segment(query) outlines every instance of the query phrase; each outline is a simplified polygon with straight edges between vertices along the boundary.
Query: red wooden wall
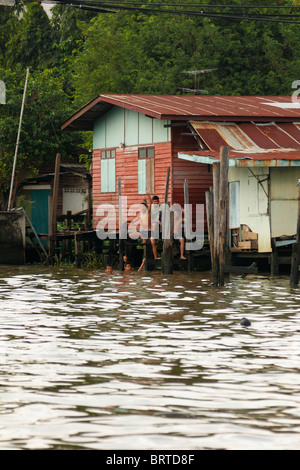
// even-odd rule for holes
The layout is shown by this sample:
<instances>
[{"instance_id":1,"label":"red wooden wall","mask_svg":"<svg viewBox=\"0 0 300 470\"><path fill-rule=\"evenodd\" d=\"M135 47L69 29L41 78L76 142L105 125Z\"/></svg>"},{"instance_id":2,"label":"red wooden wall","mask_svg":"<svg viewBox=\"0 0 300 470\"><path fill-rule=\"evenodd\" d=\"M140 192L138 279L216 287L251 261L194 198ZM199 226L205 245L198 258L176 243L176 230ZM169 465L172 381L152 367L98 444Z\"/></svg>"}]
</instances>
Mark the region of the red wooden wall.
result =
<instances>
[{"instance_id":1,"label":"red wooden wall","mask_svg":"<svg viewBox=\"0 0 300 470\"><path fill-rule=\"evenodd\" d=\"M212 166L200 163L196 163L178 158L178 152L199 150L198 144L193 136L185 135L188 131L186 127L172 127L172 137L173 147L172 151L173 185L172 191L173 195L172 203L180 204L183 208L184 202L184 181L188 179L189 195L189 203L193 205L193 209L198 204L204 204L204 210L205 208L205 193L213 183L212 174ZM206 223L206 214L205 217L205 231L207 226Z\"/></svg>"},{"instance_id":2,"label":"red wooden wall","mask_svg":"<svg viewBox=\"0 0 300 470\"><path fill-rule=\"evenodd\" d=\"M128 208L134 204L141 203L146 195L138 195L138 146L121 148L116 149L116 193L101 193L101 150L94 150L93 155L92 175L93 181L93 226L96 227L101 217L97 217L96 212L99 205L107 203L115 206L118 221L118 178L121 178L121 195L127 197L127 204ZM155 147L155 193L160 199L161 204L164 200L165 186L166 181L167 169L171 164L171 142L161 143L151 145Z\"/></svg>"},{"instance_id":3,"label":"red wooden wall","mask_svg":"<svg viewBox=\"0 0 300 470\"><path fill-rule=\"evenodd\" d=\"M212 175L211 166L179 159L177 155L180 151L190 151L199 149L196 141L193 136L183 135L189 132L185 126L179 127L172 127L172 142L154 144L155 150L155 194L160 197L160 202L164 203L164 198L167 169L171 167L170 178L170 183L168 199L171 204L178 203L183 207L184 203L184 182L187 178L189 185L189 202L195 207L196 204L205 204L205 193L212 184ZM146 195L138 195L138 146L132 146L116 149L116 193L101 193L101 163L100 158L101 154L101 150L94 150L93 155L92 175L93 181L93 224L95 229L101 217L97 216L97 207L102 204L110 204L115 205L117 226L118 228L118 178L121 178L121 190L122 196L127 196L127 209L133 204L141 203ZM205 230L206 228L206 216L205 218Z\"/></svg>"}]
</instances>

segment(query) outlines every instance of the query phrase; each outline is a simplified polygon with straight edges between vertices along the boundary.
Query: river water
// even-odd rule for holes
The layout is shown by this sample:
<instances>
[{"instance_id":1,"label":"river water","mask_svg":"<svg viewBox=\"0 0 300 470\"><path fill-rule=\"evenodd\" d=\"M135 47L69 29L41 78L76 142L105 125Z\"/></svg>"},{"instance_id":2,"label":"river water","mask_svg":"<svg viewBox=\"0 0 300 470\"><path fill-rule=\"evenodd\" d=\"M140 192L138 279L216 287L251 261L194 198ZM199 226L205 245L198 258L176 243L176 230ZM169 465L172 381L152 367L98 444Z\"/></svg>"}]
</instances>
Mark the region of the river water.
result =
<instances>
[{"instance_id":1,"label":"river water","mask_svg":"<svg viewBox=\"0 0 300 470\"><path fill-rule=\"evenodd\" d=\"M0 341L0 449L72 449L127 449L201 450L206 449L300 449L300 289L290 289L288 276L249 275L245 278L231 277L222 288L212 287L210 272L180 273L168 276L158 273L115 273L68 268L26 267L2 267L0 271L0 296L1 318ZM239 323L244 316L252 322L248 328Z\"/></svg>"}]
</instances>

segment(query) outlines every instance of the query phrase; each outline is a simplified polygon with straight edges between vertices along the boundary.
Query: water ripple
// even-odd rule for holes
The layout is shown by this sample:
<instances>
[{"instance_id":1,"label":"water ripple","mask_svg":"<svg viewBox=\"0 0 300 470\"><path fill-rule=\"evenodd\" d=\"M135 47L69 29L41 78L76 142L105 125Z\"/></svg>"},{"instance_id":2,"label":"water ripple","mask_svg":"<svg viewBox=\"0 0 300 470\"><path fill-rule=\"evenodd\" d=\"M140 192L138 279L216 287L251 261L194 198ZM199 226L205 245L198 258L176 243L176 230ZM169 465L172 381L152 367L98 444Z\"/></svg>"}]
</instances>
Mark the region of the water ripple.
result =
<instances>
[{"instance_id":1,"label":"water ripple","mask_svg":"<svg viewBox=\"0 0 300 470\"><path fill-rule=\"evenodd\" d=\"M300 374L300 290L289 288L289 281L286 277L249 276L245 279L233 276L223 288L212 288L210 273L179 273L167 277L155 272L150 276L138 273L117 273L111 276L99 271L87 272L82 270L33 267L8 268L0 266L0 295L1 315L0 348L1 358L0 445L2 449L240 449L295 449L300 447ZM241 327L240 320L245 316L251 320L251 327Z\"/></svg>"}]
</instances>

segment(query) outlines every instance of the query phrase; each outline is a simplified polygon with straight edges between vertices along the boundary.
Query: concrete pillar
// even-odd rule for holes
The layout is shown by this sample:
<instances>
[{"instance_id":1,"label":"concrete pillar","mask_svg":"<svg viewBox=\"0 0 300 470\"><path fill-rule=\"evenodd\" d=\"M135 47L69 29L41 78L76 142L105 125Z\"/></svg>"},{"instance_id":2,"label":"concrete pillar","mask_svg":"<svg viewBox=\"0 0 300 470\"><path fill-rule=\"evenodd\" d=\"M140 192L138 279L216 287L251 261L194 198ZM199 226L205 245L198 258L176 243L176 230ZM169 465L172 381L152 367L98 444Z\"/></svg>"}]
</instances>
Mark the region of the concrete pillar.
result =
<instances>
[{"instance_id":1,"label":"concrete pillar","mask_svg":"<svg viewBox=\"0 0 300 470\"><path fill-rule=\"evenodd\" d=\"M25 248L26 226L25 215L23 212L15 211L7 211L9 212L0 211L0 264L17 265L21 265L25 264Z\"/></svg>"}]
</instances>

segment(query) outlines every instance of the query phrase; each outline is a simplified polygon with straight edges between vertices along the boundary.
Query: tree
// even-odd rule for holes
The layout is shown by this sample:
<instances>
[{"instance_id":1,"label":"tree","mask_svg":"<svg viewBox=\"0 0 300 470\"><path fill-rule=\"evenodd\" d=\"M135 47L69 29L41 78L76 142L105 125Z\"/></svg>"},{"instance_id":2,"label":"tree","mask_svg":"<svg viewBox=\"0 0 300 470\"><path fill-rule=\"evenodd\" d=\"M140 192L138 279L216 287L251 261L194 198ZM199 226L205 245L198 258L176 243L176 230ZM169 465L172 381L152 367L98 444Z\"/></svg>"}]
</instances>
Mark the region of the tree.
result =
<instances>
[{"instance_id":1,"label":"tree","mask_svg":"<svg viewBox=\"0 0 300 470\"><path fill-rule=\"evenodd\" d=\"M68 60L71 54L69 49L63 46L65 38L62 34L63 28L58 27L57 14L54 24L49 18L40 4L35 2L27 2L18 13L11 9L0 7L0 79L6 84L6 105L0 105L0 200L3 200L3 195L8 193L12 171L13 158L15 150L24 85L26 68L30 68L30 73L18 152L15 190L23 179L37 174L42 164L49 162L53 163L58 152L64 157L72 155L77 147L83 143L86 136L79 133L70 134L61 131L61 124L73 111L72 87L71 72ZM74 30L74 42L76 34Z\"/></svg>"},{"instance_id":2,"label":"tree","mask_svg":"<svg viewBox=\"0 0 300 470\"><path fill-rule=\"evenodd\" d=\"M11 21L11 27L10 36L6 43L6 49L5 53L7 66L12 67L17 63L25 67L30 67L36 69L41 69L52 66L54 34L49 19L44 9L39 3L33 2L26 5L21 14L16 21Z\"/></svg>"},{"instance_id":3,"label":"tree","mask_svg":"<svg viewBox=\"0 0 300 470\"><path fill-rule=\"evenodd\" d=\"M71 113L70 99L65 93L62 85L63 79L58 77L55 69L49 70L33 71L30 75L27 92L18 153L16 177L16 191L21 181L28 177L35 176L42 163L53 162L58 151L63 156L69 156L77 150L82 141L80 132L72 134L61 131L61 124ZM4 78L7 89L7 97L6 104L0 107L0 192L7 194L9 189L18 128L25 76L24 70L20 67L14 71L0 69L0 73Z\"/></svg>"},{"instance_id":4,"label":"tree","mask_svg":"<svg viewBox=\"0 0 300 470\"><path fill-rule=\"evenodd\" d=\"M252 95L259 94L271 95L290 93L291 75L295 79L300 76L299 58L299 31L297 25L241 20L234 21L219 17L212 18L190 17L185 15L149 14L120 12L115 14L100 15L92 20L86 34L86 39L74 58L75 103L81 105L100 93L179 93L182 87L193 87L193 81L182 71L202 69L217 69L208 75L203 75L198 87L206 89L209 94L233 95L238 94Z\"/></svg>"}]
</instances>

